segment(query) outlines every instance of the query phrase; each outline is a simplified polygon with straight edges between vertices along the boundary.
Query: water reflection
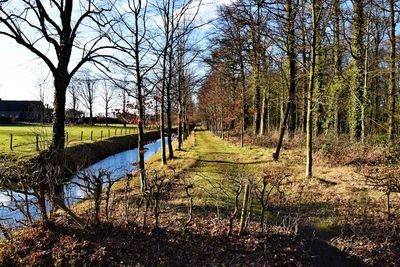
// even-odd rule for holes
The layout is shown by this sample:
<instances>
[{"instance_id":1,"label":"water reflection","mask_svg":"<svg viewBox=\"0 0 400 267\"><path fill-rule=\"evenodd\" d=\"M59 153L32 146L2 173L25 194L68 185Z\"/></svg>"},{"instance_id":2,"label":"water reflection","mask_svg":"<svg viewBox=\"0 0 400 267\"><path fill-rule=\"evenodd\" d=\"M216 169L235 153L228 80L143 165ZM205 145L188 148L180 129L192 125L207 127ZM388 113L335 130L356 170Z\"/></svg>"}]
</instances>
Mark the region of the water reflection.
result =
<instances>
[{"instance_id":1,"label":"water reflection","mask_svg":"<svg viewBox=\"0 0 400 267\"><path fill-rule=\"evenodd\" d=\"M138 149L136 148L131 150L125 151L108 157L88 167L81 171L82 172L97 174L101 170L106 170L111 172L111 179L114 180L118 179L133 171L138 168L133 164L138 161ZM0 223L13 224L20 224L24 217L19 208L20 203L24 203L25 195L7 190L0 190ZM79 186L77 186L83 182L78 178L79 174L71 178L71 182L65 188L65 195L68 204L71 204L86 196L86 192ZM145 145L145 160L147 160L161 149L161 139ZM30 204L29 207L24 207L26 211L29 209L30 214L34 219L38 217L39 211L35 204L35 200L32 196L28 196Z\"/></svg>"}]
</instances>

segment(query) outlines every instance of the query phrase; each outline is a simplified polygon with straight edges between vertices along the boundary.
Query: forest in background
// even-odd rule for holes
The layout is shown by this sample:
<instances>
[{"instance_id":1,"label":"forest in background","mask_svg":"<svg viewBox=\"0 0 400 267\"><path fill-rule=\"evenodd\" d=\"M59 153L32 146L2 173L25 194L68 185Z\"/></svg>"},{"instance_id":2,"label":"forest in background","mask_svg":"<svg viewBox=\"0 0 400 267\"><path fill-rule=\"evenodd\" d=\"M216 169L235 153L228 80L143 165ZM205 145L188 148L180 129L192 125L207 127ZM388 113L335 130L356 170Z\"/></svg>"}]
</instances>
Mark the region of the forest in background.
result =
<instances>
[{"instance_id":1,"label":"forest in background","mask_svg":"<svg viewBox=\"0 0 400 267\"><path fill-rule=\"evenodd\" d=\"M242 135L246 130L254 135L265 136L274 131L281 131L274 157L278 159L283 137L287 134L289 144L296 133L304 133L307 158L307 176L312 176L312 146L314 139L325 138L334 139L347 138L353 142L397 145L398 125L399 116L398 111L398 48L397 27L399 18L397 1L344 1L340 0L324 1L250 1L243 0L221 7L215 33L212 38L211 55L206 61L210 67L210 71L199 95L199 105L202 116L210 129L222 135L225 129L235 129Z\"/></svg>"}]
</instances>

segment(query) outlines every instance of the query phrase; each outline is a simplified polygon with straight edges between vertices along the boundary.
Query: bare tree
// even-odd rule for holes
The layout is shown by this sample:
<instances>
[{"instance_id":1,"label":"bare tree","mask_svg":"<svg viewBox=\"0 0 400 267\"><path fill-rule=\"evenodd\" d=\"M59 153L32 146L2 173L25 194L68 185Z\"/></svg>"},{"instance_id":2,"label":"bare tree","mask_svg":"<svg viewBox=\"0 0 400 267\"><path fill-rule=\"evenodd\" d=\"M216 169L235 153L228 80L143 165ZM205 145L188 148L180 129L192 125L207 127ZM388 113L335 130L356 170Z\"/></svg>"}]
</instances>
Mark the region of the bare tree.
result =
<instances>
[{"instance_id":1,"label":"bare tree","mask_svg":"<svg viewBox=\"0 0 400 267\"><path fill-rule=\"evenodd\" d=\"M389 38L391 47L390 52L390 58L389 62L390 66L389 91L388 112L389 116L388 129L388 140L391 141L394 139L397 125L396 124L397 101L396 78L396 26L397 22L395 19L395 4L396 0L389 0L390 18L390 34Z\"/></svg>"},{"instance_id":2,"label":"bare tree","mask_svg":"<svg viewBox=\"0 0 400 267\"><path fill-rule=\"evenodd\" d=\"M174 65L174 51L179 49L181 38L189 34L195 28L194 23L200 8L202 1L196 2L192 0L185 0L181 1L175 0L164 0L155 3L155 6L159 13L162 19L162 25L157 25L161 29L161 33L163 40L160 50L161 58L161 73L160 104L160 126L162 158L162 164L166 164L167 159L164 139L165 123L165 114L167 121L167 132L169 159L173 159L172 134L172 80L175 75L178 75L182 68L178 66L177 69Z\"/></svg>"},{"instance_id":3,"label":"bare tree","mask_svg":"<svg viewBox=\"0 0 400 267\"><path fill-rule=\"evenodd\" d=\"M108 125L109 111L112 105L113 105L113 101L115 100L115 92L114 88L111 88L109 84L105 81L103 81L102 86L102 91L100 92L100 96L103 101L104 108L105 112L105 121L107 127Z\"/></svg>"},{"instance_id":4,"label":"bare tree","mask_svg":"<svg viewBox=\"0 0 400 267\"><path fill-rule=\"evenodd\" d=\"M126 127L127 121L127 105L128 99L127 92L128 88L127 85L128 83L125 78L124 80L117 85L121 90L120 91L120 95L119 95L121 102L122 100L120 112L122 116L121 115L123 122L123 126Z\"/></svg>"},{"instance_id":5,"label":"bare tree","mask_svg":"<svg viewBox=\"0 0 400 267\"><path fill-rule=\"evenodd\" d=\"M56 151L63 150L65 145L65 114L66 92L71 79L80 68L87 62L92 62L98 66L107 67L102 63L102 59L112 57L109 50L115 48L109 42L106 34L110 21L107 15L110 9L105 1L88 0L84 1L59 1L23 0L19 1L1 0L0 5L0 35L13 40L19 45L27 49L47 65L53 75L54 91L54 111L52 143L50 149Z\"/></svg>"},{"instance_id":6,"label":"bare tree","mask_svg":"<svg viewBox=\"0 0 400 267\"><path fill-rule=\"evenodd\" d=\"M97 79L91 76L88 70L84 70L77 79L79 87L79 92L80 100L82 104L89 112L90 125L94 125L93 118L93 112L94 104L96 96L96 91L97 89L96 84L98 81Z\"/></svg>"},{"instance_id":7,"label":"bare tree","mask_svg":"<svg viewBox=\"0 0 400 267\"><path fill-rule=\"evenodd\" d=\"M123 107L123 113L126 113L125 107L128 97L132 97L137 100L138 116L138 154L141 185L142 193L148 189L145 167L144 152L144 138L145 102L146 99L152 91L152 86L150 82L149 74L158 62L160 56L153 53L155 38L147 26L149 17L148 2L140 0L126 0L123 8L116 7L114 17L121 23L112 28L113 40L120 51L122 52L123 62L118 62L116 68L125 75L123 78L113 77L114 84L122 89Z\"/></svg>"},{"instance_id":8,"label":"bare tree","mask_svg":"<svg viewBox=\"0 0 400 267\"><path fill-rule=\"evenodd\" d=\"M47 79L43 79L38 81L38 93L39 101L41 101L43 105L41 106L40 115L42 125L44 123L45 115L45 102L47 93L46 80Z\"/></svg>"},{"instance_id":9,"label":"bare tree","mask_svg":"<svg viewBox=\"0 0 400 267\"><path fill-rule=\"evenodd\" d=\"M68 91L70 95L71 101L72 117L74 123L76 123L78 113L79 105L79 95L78 84L75 82L73 82L77 80L72 80L68 88Z\"/></svg>"}]
</instances>

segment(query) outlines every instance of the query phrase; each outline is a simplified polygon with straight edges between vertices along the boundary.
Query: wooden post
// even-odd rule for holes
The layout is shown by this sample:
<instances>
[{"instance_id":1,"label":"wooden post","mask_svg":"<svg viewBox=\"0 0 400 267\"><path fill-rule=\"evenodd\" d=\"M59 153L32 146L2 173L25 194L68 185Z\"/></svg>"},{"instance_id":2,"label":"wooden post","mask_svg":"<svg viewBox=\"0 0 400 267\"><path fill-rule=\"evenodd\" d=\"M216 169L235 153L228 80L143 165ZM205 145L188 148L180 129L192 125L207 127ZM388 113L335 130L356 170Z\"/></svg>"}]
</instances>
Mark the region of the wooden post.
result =
<instances>
[{"instance_id":1,"label":"wooden post","mask_svg":"<svg viewBox=\"0 0 400 267\"><path fill-rule=\"evenodd\" d=\"M67 131L65 134L66 142L67 146L69 142L69 136Z\"/></svg>"},{"instance_id":2,"label":"wooden post","mask_svg":"<svg viewBox=\"0 0 400 267\"><path fill-rule=\"evenodd\" d=\"M115 129L115 137L117 134L117 129Z\"/></svg>"},{"instance_id":3,"label":"wooden post","mask_svg":"<svg viewBox=\"0 0 400 267\"><path fill-rule=\"evenodd\" d=\"M122 129L121 127L120 134L121 136L122 134Z\"/></svg>"},{"instance_id":4,"label":"wooden post","mask_svg":"<svg viewBox=\"0 0 400 267\"><path fill-rule=\"evenodd\" d=\"M93 141L93 129L91 132L91 139L89 140Z\"/></svg>"},{"instance_id":5,"label":"wooden post","mask_svg":"<svg viewBox=\"0 0 400 267\"><path fill-rule=\"evenodd\" d=\"M125 128L125 135L127 135L127 128Z\"/></svg>"},{"instance_id":6,"label":"wooden post","mask_svg":"<svg viewBox=\"0 0 400 267\"><path fill-rule=\"evenodd\" d=\"M240 221L239 235L240 235L244 234L246 221L248 205L249 200L250 188L249 184L247 183L244 194L243 198L243 202L241 214Z\"/></svg>"},{"instance_id":7,"label":"wooden post","mask_svg":"<svg viewBox=\"0 0 400 267\"><path fill-rule=\"evenodd\" d=\"M108 129L108 137L110 137L110 129Z\"/></svg>"},{"instance_id":8,"label":"wooden post","mask_svg":"<svg viewBox=\"0 0 400 267\"><path fill-rule=\"evenodd\" d=\"M12 152L13 148L13 135L11 132L10 137L10 149Z\"/></svg>"},{"instance_id":9,"label":"wooden post","mask_svg":"<svg viewBox=\"0 0 400 267\"><path fill-rule=\"evenodd\" d=\"M104 139L103 138L103 130L101 130L101 133L100 140Z\"/></svg>"},{"instance_id":10,"label":"wooden post","mask_svg":"<svg viewBox=\"0 0 400 267\"><path fill-rule=\"evenodd\" d=\"M82 143L83 140L83 131L81 131L80 139Z\"/></svg>"},{"instance_id":11,"label":"wooden post","mask_svg":"<svg viewBox=\"0 0 400 267\"><path fill-rule=\"evenodd\" d=\"M36 150L38 153L39 149L39 135L36 135Z\"/></svg>"}]
</instances>

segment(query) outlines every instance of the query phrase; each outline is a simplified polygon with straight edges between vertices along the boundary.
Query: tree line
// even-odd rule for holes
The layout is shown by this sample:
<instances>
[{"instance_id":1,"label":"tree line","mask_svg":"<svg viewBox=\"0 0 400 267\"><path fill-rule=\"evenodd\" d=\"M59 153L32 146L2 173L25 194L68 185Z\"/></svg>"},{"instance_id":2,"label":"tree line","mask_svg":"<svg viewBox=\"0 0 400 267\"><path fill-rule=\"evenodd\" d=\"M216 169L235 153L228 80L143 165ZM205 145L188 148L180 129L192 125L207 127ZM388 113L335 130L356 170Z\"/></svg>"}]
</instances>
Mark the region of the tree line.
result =
<instances>
[{"instance_id":1,"label":"tree line","mask_svg":"<svg viewBox=\"0 0 400 267\"><path fill-rule=\"evenodd\" d=\"M273 157L277 161L285 134L292 140L296 132L306 133L306 149L307 159L306 176L312 177L312 149L313 139L323 135L329 136L348 135L351 141L365 143L370 136L380 136L390 144L398 134L398 102L397 25L399 18L397 1L367 0L279 0L275 1L259 0L237 0L230 4L220 7L218 21L214 24L215 34L210 37L210 54L206 60L209 66L209 71L199 95L201 113L209 128L223 136L224 129L240 129L242 147L245 130L255 135L265 136L277 129L281 134Z\"/></svg>"}]
</instances>

